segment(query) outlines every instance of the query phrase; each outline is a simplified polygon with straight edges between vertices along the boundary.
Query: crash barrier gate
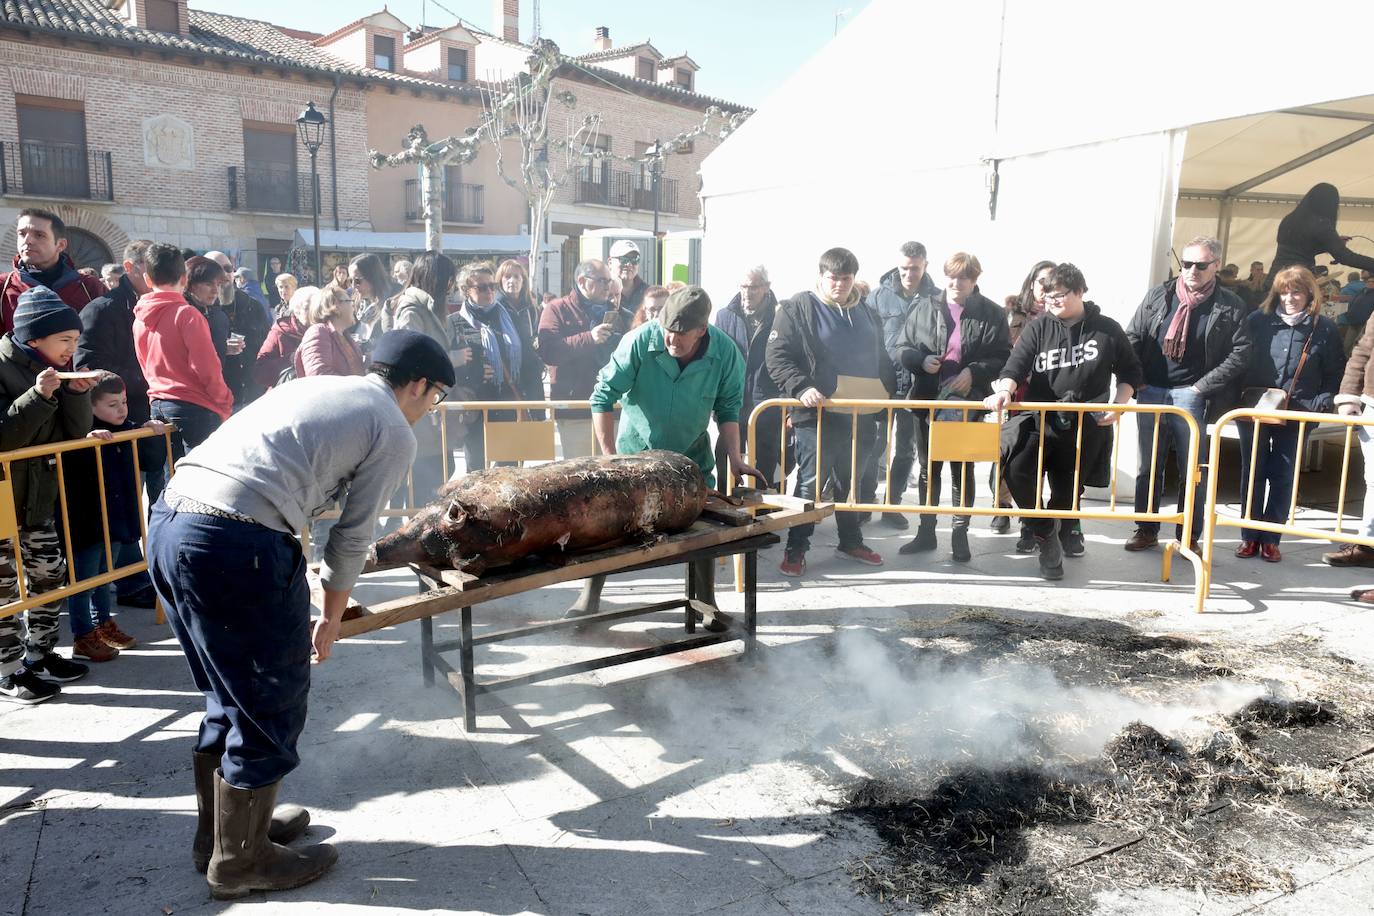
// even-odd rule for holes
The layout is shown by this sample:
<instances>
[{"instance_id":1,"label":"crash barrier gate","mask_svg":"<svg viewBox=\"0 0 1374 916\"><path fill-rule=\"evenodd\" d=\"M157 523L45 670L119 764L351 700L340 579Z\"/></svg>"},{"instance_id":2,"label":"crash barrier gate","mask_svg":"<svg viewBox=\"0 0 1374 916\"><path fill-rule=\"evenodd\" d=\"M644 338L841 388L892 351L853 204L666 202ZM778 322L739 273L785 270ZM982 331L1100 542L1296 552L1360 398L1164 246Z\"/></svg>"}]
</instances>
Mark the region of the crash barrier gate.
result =
<instances>
[{"instance_id":1,"label":"crash barrier gate","mask_svg":"<svg viewBox=\"0 0 1374 916\"><path fill-rule=\"evenodd\" d=\"M1215 535L1219 527L1242 528L1288 536L1309 538L1374 548L1374 539L1346 529L1347 490L1352 449L1362 429L1374 426L1374 416L1351 416L1289 411L1268 411L1243 407L1225 413L1216 422L1210 445L1209 466L1218 467L1221 444L1225 438L1238 438L1242 424L1253 429L1256 422L1262 425L1283 423L1294 427L1296 432L1292 488L1283 522L1262 519L1264 495L1258 500L1248 499L1259 473L1259 436L1250 436L1249 474L1242 478L1241 512L1239 516L1221 515L1217 500L1217 474L1209 475L1204 506L1204 526L1199 547L1202 561L1195 587L1195 610L1202 612L1211 587L1215 556ZM1314 436L1342 444L1342 457L1334 517L1329 528L1314 524L1322 516L1312 515L1313 524L1298 524L1301 455ZM1361 499L1351 527L1359 527L1362 504ZM1318 433L1319 424L1327 428ZM1365 468L1367 480L1371 470ZM1363 499L1371 498L1367 491Z\"/></svg>"},{"instance_id":2,"label":"crash barrier gate","mask_svg":"<svg viewBox=\"0 0 1374 916\"><path fill-rule=\"evenodd\" d=\"M140 463L136 444L130 448L133 458L133 481L138 509L143 560L115 568L105 496L107 477L102 446L128 442L159 436L164 439L169 475L173 464L171 435L174 427L168 426L164 432L142 429L116 433L111 440L86 438L24 448L0 453L0 541L9 542L18 581L18 597L0 606L0 618L8 617L41 605L51 604L75 594L146 571L146 517L142 509L142 487ZM24 568L25 561L19 540L19 526L13 491L14 464L31 460L53 462L58 481L57 521L67 569L67 585L41 593L30 594ZM71 537L70 518L73 510L100 513L106 572L78 580ZM94 448L99 507L72 507L67 503L65 455ZM164 619L160 605L156 614L157 623L162 623Z\"/></svg>"},{"instance_id":3,"label":"crash barrier gate","mask_svg":"<svg viewBox=\"0 0 1374 916\"><path fill-rule=\"evenodd\" d=\"M818 408L805 408L798 399L777 398L758 403L749 418L748 451L751 461L758 453L758 422L767 410L781 410L778 486L782 492L789 476L788 421L790 412L799 408L818 413L816 455L822 454L827 412L849 426L849 485L847 498L834 504L837 511L988 517L994 516L1160 523L1162 536L1166 525L1182 525L1185 540L1164 540L1161 579L1168 582L1175 552L1192 563L1198 580L1204 579L1203 559L1188 541L1191 527L1185 520L1193 515L1196 485L1200 478L1198 424L1185 409L1171 405L1035 402L1009 404L1002 416L993 416L977 401L901 401L870 399L828 399ZM1015 414L1033 414L1041 430L1052 415L1072 414L1077 418L1072 506L1067 509L1045 509L1045 437L1038 436L1036 505L1030 507L998 506L997 493L1002 489L1001 426ZM886 431L883 494L892 492L891 468L895 445L896 415L901 410L930 411L926 492L916 494L918 502L897 504L860 501L859 424L862 415L885 415ZM1146 421L1151 438L1150 483L1146 508L1154 511L1134 511L1134 492L1119 495L1120 435L1113 435L1110 455L1108 497L1106 509L1084 507L1081 502L1085 470L1081 465L1084 423L1097 423L1096 415L1114 415L1114 424L1143 414L1154 419ZM962 463L967 485L976 485L972 463L992 463L991 501L968 506L936 505L931 498L936 479L931 466L941 462ZM1168 513L1159 507L1170 494L1155 493L1156 470L1170 456L1161 450L1166 415L1179 418L1189 431L1184 444L1184 478L1194 484L1184 487L1184 503ZM1136 474L1136 455L1129 455L1127 469L1132 477ZM819 501L826 481L816 480L815 492ZM935 419L937 410L941 416L957 414L959 419ZM913 465L913 478L920 469ZM913 480L911 490L920 490Z\"/></svg>"}]
</instances>

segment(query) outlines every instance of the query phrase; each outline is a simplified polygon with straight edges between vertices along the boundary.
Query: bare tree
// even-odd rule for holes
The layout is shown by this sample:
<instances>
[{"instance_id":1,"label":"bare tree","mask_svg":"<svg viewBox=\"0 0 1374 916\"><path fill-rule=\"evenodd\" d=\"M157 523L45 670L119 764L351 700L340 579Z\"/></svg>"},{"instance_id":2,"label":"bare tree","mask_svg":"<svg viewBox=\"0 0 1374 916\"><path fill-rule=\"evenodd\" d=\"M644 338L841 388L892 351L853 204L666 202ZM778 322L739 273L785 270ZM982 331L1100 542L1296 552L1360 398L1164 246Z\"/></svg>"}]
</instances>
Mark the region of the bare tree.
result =
<instances>
[{"instance_id":1,"label":"bare tree","mask_svg":"<svg viewBox=\"0 0 1374 916\"><path fill-rule=\"evenodd\" d=\"M483 125L461 136L452 136L430 143L424 126L416 124L405 137L404 148L400 153L386 155L374 150L369 150L369 158L375 168L420 165L420 207L425 224L426 250L442 250L443 201L442 180L444 165L471 163L480 150Z\"/></svg>"},{"instance_id":2,"label":"bare tree","mask_svg":"<svg viewBox=\"0 0 1374 916\"><path fill-rule=\"evenodd\" d=\"M528 206L530 245L529 262L531 275L542 277L541 287L547 285L547 277L543 270L542 249L547 233L547 215L557 193L596 152L595 148L600 127L600 115L576 117L573 112L578 101L572 91L555 89L554 78L564 60L554 42L538 39L528 63L530 72L488 85L483 96L487 140L492 144L498 173L505 183L520 193ZM507 148L509 141L518 143L518 162L508 163Z\"/></svg>"}]
</instances>

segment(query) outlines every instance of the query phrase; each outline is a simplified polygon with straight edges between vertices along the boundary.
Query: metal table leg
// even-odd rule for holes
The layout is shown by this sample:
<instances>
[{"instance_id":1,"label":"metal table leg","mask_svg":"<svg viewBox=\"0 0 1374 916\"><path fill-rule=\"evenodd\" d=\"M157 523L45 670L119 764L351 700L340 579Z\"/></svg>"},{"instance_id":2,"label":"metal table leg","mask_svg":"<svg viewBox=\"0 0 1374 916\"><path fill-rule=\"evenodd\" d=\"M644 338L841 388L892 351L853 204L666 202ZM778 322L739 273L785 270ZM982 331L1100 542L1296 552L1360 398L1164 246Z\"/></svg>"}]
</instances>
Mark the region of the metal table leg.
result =
<instances>
[{"instance_id":1,"label":"metal table leg","mask_svg":"<svg viewBox=\"0 0 1374 916\"><path fill-rule=\"evenodd\" d=\"M434 652L433 617L423 617L421 621L421 662L423 683L425 687L432 687L435 683L433 657Z\"/></svg>"},{"instance_id":2,"label":"metal table leg","mask_svg":"<svg viewBox=\"0 0 1374 916\"><path fill-rule=\"evenodd\" d=\"M744 576L745 580L744 607L745 628L746 634L744 642L744 654L748 655L756 649L757 613L757 550L751 550L744 555Z\"/></svg>"},{"instance_id":3,"label":"metal table leg","mask_svg":"<svg viewBox=\"0 0 1374 916\"><path fill-rule=\"evenodd\" d=\"M465 731L471 731L476 727L475 710L476 687L474 673L472 618L472 608L465 606L460 609L460 672L462 687L463 717Z\"/></svg>"},{"instance_id":4,"label":"metal table leg","mask_svg":"<svg viewBox=\"0 0 1374 916\"><path fill-rule=\"evenodd\" d=\"M696 615L691 603L697 596L697 589L695 579L695 564L689 561L686 565L685 588L685 595L686 599L684 610L684 619L685 631L689 634L695 633L696 625Z\"/></svg>"}]
</instances>

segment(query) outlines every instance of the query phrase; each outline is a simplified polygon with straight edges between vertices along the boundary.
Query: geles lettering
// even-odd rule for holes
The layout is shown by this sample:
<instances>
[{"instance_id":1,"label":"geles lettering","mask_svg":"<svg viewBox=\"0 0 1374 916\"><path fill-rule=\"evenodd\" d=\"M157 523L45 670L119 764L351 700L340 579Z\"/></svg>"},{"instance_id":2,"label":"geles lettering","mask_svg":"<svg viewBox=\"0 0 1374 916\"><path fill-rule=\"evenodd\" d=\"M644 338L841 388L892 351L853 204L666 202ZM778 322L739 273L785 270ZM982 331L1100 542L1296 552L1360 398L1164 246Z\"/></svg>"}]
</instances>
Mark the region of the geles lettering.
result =
<instances>
[{"instance_id":1,"label":"geles lettering","mask_svg":"<svg viewBox=\"0 0 1374 916\"><path fill-rule=\"evenodd\" d=\"M1097 340L1090 340L1070 348L1063 348L1042 352L1037 355L1034 368L1038 372L1044 372L1058 368L1075 367L1097 359L1099 350Z\"/></svg>"}]
</instances>

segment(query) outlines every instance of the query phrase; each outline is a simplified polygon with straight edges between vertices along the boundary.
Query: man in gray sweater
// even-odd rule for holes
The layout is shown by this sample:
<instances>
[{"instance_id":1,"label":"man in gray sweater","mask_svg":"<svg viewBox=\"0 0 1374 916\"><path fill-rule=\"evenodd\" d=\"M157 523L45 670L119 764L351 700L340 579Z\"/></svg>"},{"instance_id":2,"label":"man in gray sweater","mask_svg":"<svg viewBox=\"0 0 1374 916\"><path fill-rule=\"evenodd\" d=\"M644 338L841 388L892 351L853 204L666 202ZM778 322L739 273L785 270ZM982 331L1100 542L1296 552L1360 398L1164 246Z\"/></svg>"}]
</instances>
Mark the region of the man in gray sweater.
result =
<instances>
[{"instance_id":1,"label":"man in gray sweater","mask_svg":"<svg viewBox=\"0 0 1374 916\"><path fill-rule=\"evenodd\" d=\"M152 580L207 706L193 757L199 816L192 858L218 900L300 886L324 874L338 856L327 843L295 850L281 845L303 832L310 818L302 808L273 810L279 783L300 761L295 748L305 721L312 651L318 662L328 658L351 592L365 562L378 512L402 481L417 449L412 426L447 394L455 375L443 346L422 334L398 329L379 338L367 377L306 377L278 387L231 418L176 465L175 474L151 512L148 559ZM343 514L328 536L321 571L324 599L323 617L312 627L305 561L295 534L338 501Z\"/></svg>"}]
</instances>

